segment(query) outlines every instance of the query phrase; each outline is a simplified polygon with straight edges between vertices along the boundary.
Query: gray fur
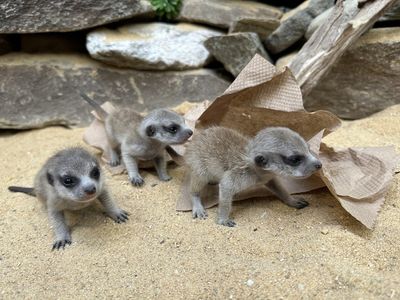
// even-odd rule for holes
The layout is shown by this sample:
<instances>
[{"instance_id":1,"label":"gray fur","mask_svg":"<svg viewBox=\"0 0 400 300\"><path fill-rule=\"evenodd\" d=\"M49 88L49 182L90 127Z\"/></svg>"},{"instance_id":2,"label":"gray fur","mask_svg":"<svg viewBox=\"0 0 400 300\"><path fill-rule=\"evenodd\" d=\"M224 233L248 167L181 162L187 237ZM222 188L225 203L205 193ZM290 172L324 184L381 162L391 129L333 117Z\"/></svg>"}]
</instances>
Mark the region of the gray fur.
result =
<instances>
[{"instance_id":1,"label":"gray fur","mask_svg":"<svg viewBox=\"0 0 400 300\"><path fill-rule=\"evenodd\" d=\"M281 127L272 127L261 130L255 137L251 139L231 129L220 127L211 127L196 134L186 150L185 160L191 172L190 177L191 181L190 186L193 207L192 212L194 218L206 218L207 214L201 202L200 193L210 183L219 183L219 199L218 224L232 227L236 223L229 218L234 195L258 183L264 183L269 190L287 205L302 209L309 204L304 200L293 197L287 192L279 181L278 177L306 178L322 167L319 160L311 154L308 145L300 135L290 129Z\"/></svg>"},{"instance_id":2,"label":"gray fur","mask_svg":"<svg viewBox=\"0 0 400 300\"><path fill-rule=\"evenodd\" d=\"M108 114L104 120L108 140L110 148L106 150L110 158L110 164L114 166L119 164L119 152L127 170L129 179L133 185L138 186L143 185L144 181L139 172L138 163L141 160L147 161L152 159L159 177L163 181L167 181L171 179L167 172L165 158L165 150L169 145L184 144L193 133L185 123L184 118L178 114L170 110L164 109L157 109L152 111L144 117L131 109L125 108L123 109L118 109L112 113ZM168 130L175 125L177 129L176 133L172 133ZM85 98L95 109L98 107L91 102Z\"/></svg>"},{"instance_id":3,"label":"gray fur","mask_svg":"<svg viewBox=\"0 0 400 300\"><path fill-rule=\"evenodd\" d=\"M118 207L109 194L104 182L104 176L101 171L99 164L96 158L84 149L78 148L70 148L60 151L50 158L47 161L35 177L33 190L39 200L46 206L50 223L55 233L55 241L53 245L53 249L64 248L67 244L71 244L71 238L69 229L65 221L64 210L80 210L92 204L97 198L105 209L106 213L115 221L119 223L128 220L128 213ZM72 180L73 184L67 187L68 179ZM14 191L23 191L14 189Z\"/></svg>"}]
</instances>

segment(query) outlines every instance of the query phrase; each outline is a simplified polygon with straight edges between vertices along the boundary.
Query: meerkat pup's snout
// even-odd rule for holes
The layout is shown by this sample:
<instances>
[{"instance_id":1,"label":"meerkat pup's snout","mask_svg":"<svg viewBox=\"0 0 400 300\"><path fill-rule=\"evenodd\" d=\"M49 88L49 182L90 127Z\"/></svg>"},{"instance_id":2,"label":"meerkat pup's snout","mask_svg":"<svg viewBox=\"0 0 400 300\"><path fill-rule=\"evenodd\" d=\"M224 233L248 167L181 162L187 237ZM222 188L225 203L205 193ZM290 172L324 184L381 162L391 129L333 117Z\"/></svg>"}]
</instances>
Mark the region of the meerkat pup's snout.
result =
<instances>
[{"instance_id":1,"label":"meerkat pup's snout","mask_svg":"<svg viewBox=\"0 0 400 300\"><path fill-rule=\"evenodd\" d=\"M81 148L68 148L57 153L48 160L37 174L34 181L34 188L27 188L11 186L9 190L13 192L22 192L33 196L37 196L46 206L50 223L55 233L55 241L53 245L53 249L64 248L67 244L71 244L71 238L69 229L65 221L64 210L78 210L93 204L97 198L103 206L107 214L117 223L125 222L128 218L128 213L118 207L110 195L104 183L104 175L101 170L97 159L87 151Z\"/></svg>"},{"instance_id":2,"label":"meerkat pup's snout","mask_svg":"<svg viewBox=\"0 0 400 300\"><path fill-rule=\"evenodd\" d=\"M200 193L210 183L219 183L219 195L218 224L232 227L236 223L229 218L233 196L241 191L261 182L275 195L287 205L301 209L309 204L304 199L292 197L279 182L278 177L306 178L322 167L321 162L311 153L307 144L299 134L287 128L279 127L272 127L261 130L254 138L250 139L231 129L220 127L212 127L205 130L199 131L193 138L186 151L185 158L187 165L190 170L190 186L193 209L192 208L193 217L203 219L208 216L201 202Z\"/></svg>"}]
</instances>

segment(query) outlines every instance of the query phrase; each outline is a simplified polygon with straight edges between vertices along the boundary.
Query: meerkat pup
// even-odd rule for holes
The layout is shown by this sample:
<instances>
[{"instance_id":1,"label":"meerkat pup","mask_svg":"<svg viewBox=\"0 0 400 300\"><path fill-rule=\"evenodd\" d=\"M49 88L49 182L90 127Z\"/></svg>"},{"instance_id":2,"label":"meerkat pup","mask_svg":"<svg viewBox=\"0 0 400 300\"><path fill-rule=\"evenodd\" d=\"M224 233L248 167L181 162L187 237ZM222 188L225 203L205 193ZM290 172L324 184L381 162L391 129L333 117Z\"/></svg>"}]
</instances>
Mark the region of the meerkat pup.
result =
<instances>
[{"instance_id":1,"label":"meerkat pup","mask_svg":"<svg viewBox=\"0 0 400 300\"><path fill-rule=\"evenodd\" d=\"M70 232L65 220L64 213L65 210L79 210L93 204L97 198L104 208L107 214L117 223L125 222L128 218L129 213L119 208L110 195L105 185L103 175L98 162L96 158L84 149L78 148L70 148L60 151L50 158L47 161L37 174L34 181L34 187L30 188L11 186L8 189L13 192L22 192L32 196L36 196L44 204L47 209L50 224L54 231L55 235L55 241L53 244L53 249L65 248L66 244L71 244L71 237Z\"/></svg>"},{"instance_id":2,"label":"meerkat pup","mask_svg":"<svg viewBox=\"0 0 400 300\"><path fill-rule=\"evenodd\" d=\"M278 177L306 178L322 167L321 162L311 154L308 145L300 135L290 129L281 127L272 127L261 130L254 138L250 139L231 129L220 127L212 127L205 130L200 131L193 138L192 142L188 145L185 156L185 160L190 171L190 186L193 217L203 219L208 216L201 202L200 193L209 184L219 183L219 193L218 224L232 227L236 225L234 221L229 218L234 195L258 183L264 183L269 190L287 205L301 209L309 204L304 199L291 196L279 182Z\"/></svg>"},{"instance_id":3,"label":"meerkat pup","mask_svg":"<svg viewBox=\"0 0 400 300\"><path fill-rule=\"evenodd\" d=\"M120 163L119 156L119 152L127 170L129 179L132 184L136 186L140 186L144 184L144 180L139 173L138 164L139 159L147 161L152 160L160 180L165 181L172 180L167 171L165 157L165 149L169 150L169 145L183 144L190 138L193 132L185 123L184 118L178 114L170 110L164 109L157 109L152 111L144 117L135 111L127 108L119 109L114 112L109 114L102 109L100 105L84 94L80 95L92 106L105 123L105 127L108 140L110 147L106 150L109 154L111 166L115 166Z\"/></svg>"}]
</instances>

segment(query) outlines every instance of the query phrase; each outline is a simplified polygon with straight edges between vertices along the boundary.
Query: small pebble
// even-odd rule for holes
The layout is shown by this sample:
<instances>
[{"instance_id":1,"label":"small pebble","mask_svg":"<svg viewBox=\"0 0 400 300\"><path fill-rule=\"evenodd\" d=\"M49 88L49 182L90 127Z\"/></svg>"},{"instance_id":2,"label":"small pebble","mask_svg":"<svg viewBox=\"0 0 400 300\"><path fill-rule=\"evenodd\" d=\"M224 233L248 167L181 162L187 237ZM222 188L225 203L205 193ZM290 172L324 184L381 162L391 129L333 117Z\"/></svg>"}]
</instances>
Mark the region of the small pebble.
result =
<instances>
[{"instance_id":1,"label":"small pebble","mask_svg":"<svg viewBox=\"0 0 400 300\"><path fill-rule=\"evenodd\" d=\"M329 231L328 228L324 227L325 228L322 228L320 232L325 235L327 235Z\"/></svg>"},{"instance_id":2,"label":"small pebble","mask_svg":"<svg viewBox=\"0 0 400 300\"><path fill-rule=\"evenodd\" d=\"M248 279L246 283L246 285L250 287L254 285L254 281L252 279Z\"/></svg>"}]
</instances>

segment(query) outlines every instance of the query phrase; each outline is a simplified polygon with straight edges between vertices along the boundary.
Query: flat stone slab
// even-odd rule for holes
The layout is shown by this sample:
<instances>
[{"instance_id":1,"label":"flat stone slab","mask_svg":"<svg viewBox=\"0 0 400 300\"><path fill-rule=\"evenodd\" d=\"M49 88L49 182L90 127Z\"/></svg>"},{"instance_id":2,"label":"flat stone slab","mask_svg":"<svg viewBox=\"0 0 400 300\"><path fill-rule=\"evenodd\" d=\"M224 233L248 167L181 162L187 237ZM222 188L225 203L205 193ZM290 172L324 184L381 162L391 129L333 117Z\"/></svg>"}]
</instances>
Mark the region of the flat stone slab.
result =
<instances>
[{"instance_id":1,"label":"flat stone slab","mask_svg":"<svg viewBox=\"0 0 400 300\"><path fill-rule=\"evenodd\" d=\"M0 5L0 21L1 19L0 33L28 33L51 32L61 32L74 31L98 26L117 21L129 18L145 18L155 17L155 13L149 1L145 0L103 0L99 1L95 0L37 0L33 1L29 0L19 0L15 1L3 1Z\"/></svg>"},{"instance_id":2,"label":"flat stone slab","mask_svg":"<svg viewBox=\"0 0 400 300\"><path fill-rule=\"evenodd\" d=\"M247 18L256 18L260 19L265 18L273 18L278 19L282 16L282 12L278 8L261 3L252 1L228 0L184 0L179 17L178 18L179 20L205 24L223 28L229 28L232 24L234 22L240 19Z\"/></svg>"},{"instance_id":3,"label":"flat stone slab","mask_svg":"<svg viewBox=\"0 0 400 300\"><path fill-rule=\"evenodd\" d=\"M91 56L96 59L115 66L126 67L142 70L183 70L200 68L204 66L212 59L210 54L203 44L209 37L221 35L221 32L201 26L184 23L177 24L155 23L145 23L124 26L115 30L105 29L106 28L96 30L88 34L87 39L87 48Z\"/></svg>"},{"instance_id":4,"label":"flat stone slab","mask_svg":"<svg viewBox=\"0 0 400 300\"><path fill-rule=\"evenodd\" d=\"M155 72L113 68L92 60L84 55L49 55L8 54L0 56L0 95L1 99L0 122L0 129L26 129L43 127L47 125L74 125L85 126L92 120L91 109L81 98L80 93L84 92L100 103L107 101L122 105L129 105L138 111L147 111L161 107L173 107L184 101L202 101L206 99L213 99L225 91L230 82L208 69L174 72Z\"/></svg>"},{"instance_id":5,"label":"flat stone slab","mask_svg":"<svg viewBox=\"0 0 400 300\"><path fill-rule=\"evenodd\" d=\"M280 23L279 19L269 18L256 19L254 18L245 18L234 21L229 30L229 33L244 32L254 32L258 34L261 39L266 39L275 29L279 27Z\"/></svg>"}]
</instances>

